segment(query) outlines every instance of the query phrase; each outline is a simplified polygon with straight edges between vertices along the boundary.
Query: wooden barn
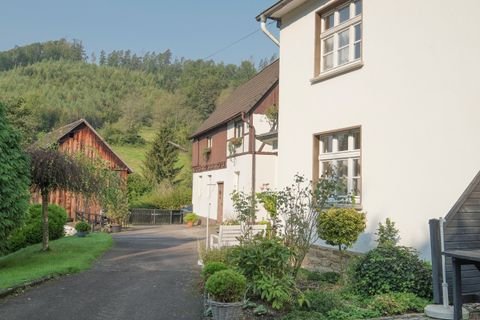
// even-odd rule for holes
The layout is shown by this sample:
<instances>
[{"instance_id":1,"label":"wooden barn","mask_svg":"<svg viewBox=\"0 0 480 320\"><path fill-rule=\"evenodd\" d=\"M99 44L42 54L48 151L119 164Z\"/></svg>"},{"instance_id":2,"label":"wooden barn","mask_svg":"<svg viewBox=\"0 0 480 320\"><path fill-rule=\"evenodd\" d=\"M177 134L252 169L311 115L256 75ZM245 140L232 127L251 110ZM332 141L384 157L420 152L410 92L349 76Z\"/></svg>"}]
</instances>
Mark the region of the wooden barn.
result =
<instances>
[{"instance_id":1,"label":"wooden barn","mask_svg":"<svg viewBox=\"0 0 480 320\"><path fill-rule=\"evenodd\" d=\"M39 140L36 145L40 147L48 147L54 145L58 145L59 150L70 154L79 153L84 153L88 158L100 157L109 163L112 170L117 171L121 178L126 182L128 174L132 173L131 169L113 150L108 144L90 124L84 118L57 129L49 133ZM69 215L69 219L76 220L76 213L82 213L99 214L102 208L96 203L90 201L86 209L85 204L84 197L64 190L56 190L50 194L49 202L64 207ZM32 198L33 203L41 203L41 197L39 193L33 193Z\"/></svg>"}]
</instances>

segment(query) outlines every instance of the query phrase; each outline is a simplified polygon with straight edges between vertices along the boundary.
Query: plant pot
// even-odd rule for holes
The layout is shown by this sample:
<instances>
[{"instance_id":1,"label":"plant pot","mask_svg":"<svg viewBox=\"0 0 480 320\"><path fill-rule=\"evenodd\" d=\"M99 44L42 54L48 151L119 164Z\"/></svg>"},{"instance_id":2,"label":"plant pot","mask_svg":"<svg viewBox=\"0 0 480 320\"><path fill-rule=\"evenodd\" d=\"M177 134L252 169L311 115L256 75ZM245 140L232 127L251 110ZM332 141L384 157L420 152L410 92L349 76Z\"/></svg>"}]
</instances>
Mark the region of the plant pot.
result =
<instances>
[{"instance_id":1,"label":"plant pot","mask_svg":"<svg viewBox=\"0 0 480 320\"><path fill-rule=\"evenodd\" d=\"M241 319L243 312L242 313L243 302L224 303L211 300L208 300L209 304L211 308L214 320L237 320Z\"/></svg>"},{"instance_id":2,"label":"plant pot","mask_svg":"<svg viewBox=\"0 0 480 320\"><path fill-rule=\"evenodd\" d=\"M111 226L111 232L114 233L121 232L122 226L118 224L115 224Z\"/></svg>"},{"instance_id":3,"label":"plant pot","mask_svg":"<svg viewBox=\"0 0 480 320\"><path fill-rule=\"evenodd\" d=\"M193 221L189 221L186 223L187 227L191 228L192 226L193 228Z\"/></svg>"},{"instance_id":4,"label":"plant pot","mask_svg":"<svg viewBox=\"0 0 480 320\"><path fill-rule=\"evenodd\" d=\"M87 237L85 236L89 233L88 232L84 231L77 231L76 236L79 237Z\"/></svg>"}]
</instances>

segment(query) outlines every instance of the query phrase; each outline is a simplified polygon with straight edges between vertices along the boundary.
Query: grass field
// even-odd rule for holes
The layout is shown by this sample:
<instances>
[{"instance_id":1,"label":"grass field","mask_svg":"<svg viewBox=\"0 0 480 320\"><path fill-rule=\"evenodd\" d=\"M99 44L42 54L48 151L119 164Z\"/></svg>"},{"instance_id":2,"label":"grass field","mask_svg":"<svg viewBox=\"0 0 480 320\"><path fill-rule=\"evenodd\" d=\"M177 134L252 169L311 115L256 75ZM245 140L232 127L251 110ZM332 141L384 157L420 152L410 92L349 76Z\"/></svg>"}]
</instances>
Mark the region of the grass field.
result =
<instances>
[{"instance_id":1,"label":"grass field","mask_svg":"<svg viewBox=\"0 0 480 320\"><path fill-rule=\"evenodd\" d=\"M104 233L93 233L84 238L74 237L67 237L50 242L50 250L47 252L40 252L41 244L33 245L3 257L0 257L0 289L3 289L18 285L48 276L66 274L78 272L88 269L99 256L112 246L113 241L111 235Z\"/></svg>"}]
</instances>

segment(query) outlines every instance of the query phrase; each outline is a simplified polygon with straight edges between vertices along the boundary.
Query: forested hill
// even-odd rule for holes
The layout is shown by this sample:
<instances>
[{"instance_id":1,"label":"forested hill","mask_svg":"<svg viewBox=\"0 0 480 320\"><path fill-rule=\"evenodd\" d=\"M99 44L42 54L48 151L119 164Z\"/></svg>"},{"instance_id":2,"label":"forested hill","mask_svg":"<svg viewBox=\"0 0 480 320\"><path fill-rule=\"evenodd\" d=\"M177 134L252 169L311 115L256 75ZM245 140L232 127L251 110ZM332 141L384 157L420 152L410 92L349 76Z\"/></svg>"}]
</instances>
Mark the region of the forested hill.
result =
<instances>
[{"instance_id":1,"label":"forested hill","mask_svg":"<svg viewBox=\"0 0 480 320\"><path fill-rule=\"evenodd\" d=\"M0 101L6 102L11 120L23 131L28 141L34 140L37 135L80 118L86 118L95 128L119 135L126 134L135 135L142 126L154 127L166 118L174 117L184 140L193 129L214 110L216 102L237 86L251 78L256 72L255 66L247 60L238 65L228 65L211 61L174 58L169 50L162 53L147 53L142 56L133 55L129 50L106 53L102 52L98 58L93 55L88 59L80 42L69 42L65 40L58 40L15 48L5 52L0 52Z\"/></svg>"}]
</instances>

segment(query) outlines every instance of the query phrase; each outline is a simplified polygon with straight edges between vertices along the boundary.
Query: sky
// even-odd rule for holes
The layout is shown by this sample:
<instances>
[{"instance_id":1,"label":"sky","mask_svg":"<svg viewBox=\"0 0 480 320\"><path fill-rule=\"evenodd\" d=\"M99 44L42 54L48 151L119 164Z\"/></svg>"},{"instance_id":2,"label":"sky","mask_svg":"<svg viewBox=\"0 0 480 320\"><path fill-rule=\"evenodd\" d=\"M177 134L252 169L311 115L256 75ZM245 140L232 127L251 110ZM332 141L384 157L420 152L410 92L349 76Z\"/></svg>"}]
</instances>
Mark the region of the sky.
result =
<instances>
[{"instance_id":1,"label":"sky","mask_svg":"<svg viewBox=\"0 0 480 320\"><path fill-rule=\"evenodd\" d=\"M277 1L273 0L116 0L85 0L81 1L65 0L4 0L2 4L2 16L0 20L0 51L31 43L65 38L69 40L81 40L88 55L95 51L97 57L102 49L108 53L113 50L129 50L141 55L149 51L162 52L170 48L175 57L198 59L209 57L214 60L237 64L243 60L252 60L257 63L263 58L269 58L274 54L278 54L278 49L260 30L260 25L255 19L256 15ZM211 55L257 30L257 32L229 48L211 56ZM271 24L268 28L278 34L275 24Z\"/></svg>"}]
</instances>

